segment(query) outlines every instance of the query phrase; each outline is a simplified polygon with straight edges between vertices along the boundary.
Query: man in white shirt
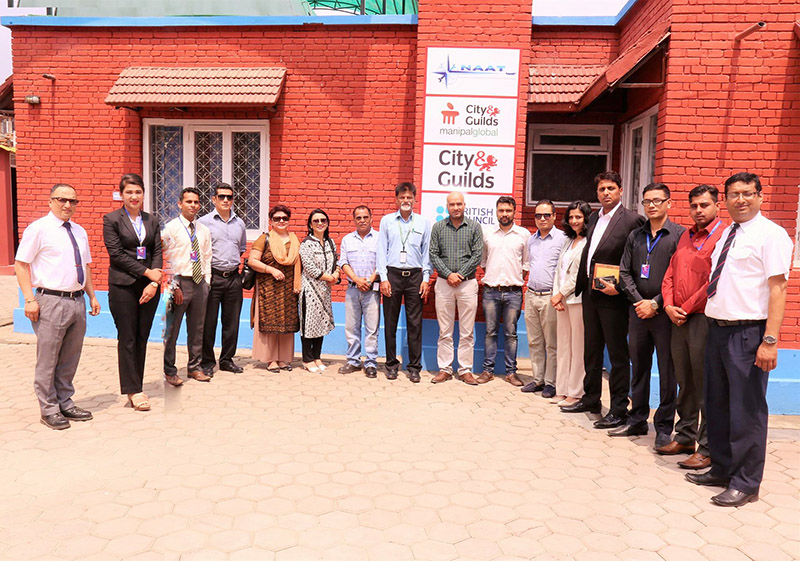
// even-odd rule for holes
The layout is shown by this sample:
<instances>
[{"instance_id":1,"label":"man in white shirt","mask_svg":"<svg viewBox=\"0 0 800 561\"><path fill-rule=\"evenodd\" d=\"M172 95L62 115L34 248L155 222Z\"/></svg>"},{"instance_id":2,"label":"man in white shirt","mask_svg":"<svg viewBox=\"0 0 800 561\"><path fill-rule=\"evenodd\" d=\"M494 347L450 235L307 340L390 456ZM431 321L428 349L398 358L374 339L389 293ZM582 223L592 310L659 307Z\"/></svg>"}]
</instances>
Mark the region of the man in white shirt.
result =
<instances>
[{"instance_id":1,"label":"man in white shirt","mask_svg":"<svg viewBox=\"0 0 800 561\"><path fill-rule=\"evenodd\" d=\"M86 326L85 293L90 297L91 315L96 316L100 311L100 306L94 294L90 265L91 261L87 234L83 228L71 220L78 203L76 190L68 184L56 184L50 191L50 213L32 223L25 229L15 259L15 272L25 301L24 314L30 319L37 338L37 356L34 380L34 389L41 409L41 422L52 429L61 430L70 428L70 420L87 421L92 419L92 413L76 406L72 399L74 392L73 380L79 363Z\"/></svg>"},{"instance_id":2,"label":"man in white shirt","mask_svg":"<svg viewBox=\"0 0 800 561\"><path fill-rule=\"evenodd\" d=\"M198 381L207 382L211 379L201 368L204 324L211 277L212 242L208 228L195 220L200 209L199 192L196 188L188 187L182 190L178 204L181 214L166 225L162 234L164 255L174 276L167 305L164 357L164 367L165 381L174 386L183 385L183 380L178 376L175 364L176 344L182 319L186 313L188 359L187 376Z\"/></svg>"},{"instance_id":3,"label":"man in white shirt","mask_svg":"<svg viewBox=\"0 0 800 561\"><path fill-rule=\"evenodd\" d=\"M698 485L721 486L727 489L711 499L716 505L737 507L757 500L765 463L768 411L766 392L769 371L777 366L777 343L785 309L787 285L793 250L792 241L784 229L762 215L760 210L763 200L762 187L758 175L744 172L731 176L725 183L726 207L733 222L723 233L713 252L705 312L710 321L705 358L705 400L707 415L708 445L711 457L711 469L703 474L688 473L686 479Z\"/></svg>"},{"instance_id":4,"label":"man in white shirt","mask_svg":"<svg viewBox=\"0 0 800 561\"><path fill-rule=\"evenodd\" d=\"M512 196L500 196L496 204L496 214L498 225L484 230L484 242L481 266L485 272L482 279L483 289L483 303L486 325L485 346L485 355L482 374L477 378L476 383L485 383L491 381L494 377L497 348L497 337L501 318L503 319L505 380L515 386L523 386L522 382L517 376L517 324L522 310L522 288L524 284L524 272L529 269L527 243L530 237L530 231L514 223L516 203Z\"/></svg>"}]
</instances>

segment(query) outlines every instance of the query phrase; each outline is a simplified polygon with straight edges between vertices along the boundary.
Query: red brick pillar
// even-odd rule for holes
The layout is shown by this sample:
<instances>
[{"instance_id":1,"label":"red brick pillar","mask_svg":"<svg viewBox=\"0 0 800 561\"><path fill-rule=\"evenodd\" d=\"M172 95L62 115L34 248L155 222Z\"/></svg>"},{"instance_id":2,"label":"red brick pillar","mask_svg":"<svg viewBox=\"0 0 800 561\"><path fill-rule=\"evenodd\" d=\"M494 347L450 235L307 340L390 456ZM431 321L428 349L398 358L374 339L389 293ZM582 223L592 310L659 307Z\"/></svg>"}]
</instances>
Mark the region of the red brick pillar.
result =
<instances>
[{"instance_id":1,"label":"red brick pillar","mask_svg":"<svg viewBox=\"0 0 800 561\"><path fill-rule=\"evenodd\" d=\"M0 150L0 275L9 275L14 274L13 266L14 260L13 217L12 185L11 176L10 154L5 150Z\"/></svg>"}]
</instances>

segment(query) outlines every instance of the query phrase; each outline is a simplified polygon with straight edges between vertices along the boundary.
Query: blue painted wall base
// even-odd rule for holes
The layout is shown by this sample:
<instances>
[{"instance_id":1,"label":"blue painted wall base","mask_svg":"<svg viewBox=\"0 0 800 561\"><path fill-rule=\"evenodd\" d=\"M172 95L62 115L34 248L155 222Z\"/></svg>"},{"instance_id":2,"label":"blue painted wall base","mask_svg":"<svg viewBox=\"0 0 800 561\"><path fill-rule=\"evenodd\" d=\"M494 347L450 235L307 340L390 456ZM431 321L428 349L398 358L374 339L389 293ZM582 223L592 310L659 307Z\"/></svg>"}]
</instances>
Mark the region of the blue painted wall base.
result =
<instances>
[{"instance_id":1,"label":"blue painted wall base","mask_svg":"<svg viewBox=\"0 0 800 561\"><path fill-rule=\"evenodd\" d=\"M768 388L768 401L771 414L788 415L800 415L800 350L780 349L777 369L771 373ZM107 292L99 290L96 294L103 311L97 316L87 318L87 336L116 339L116 329L107 303ZM336 329L325 337L323 348L324 354L345 355L347 347L344 329L345 317L345 307L343 302L334 302L333 307ZM437 320L427 319L423 321L423 341L422 358L423 370L438 371L436 355L438 332ZM252 333L249 322L250 299L246 299L242 311L238 343L239 348L252 348ZM474 372L481 372L484 356L485 324L479 322L476 326L475 339ZM18 307L14 311L14 331L22 333L33 333L31 323L24 315L24 299L19 291ZM150 336L150 342L159 342L163 340L165 305L162 299ZM529 358L525 325L522 317L518 324L518 358ZM408 359L404 312L402 312L398 328L398 349L402 354L405 365ZM498 349L495 372L504 375L503 331L498 334ZM654 370L651 383L651 408L658 406L658 372ZM379 355L385 352L383 317L381 312L381 329L379 333ZM186 339L185 325L182 325L178 345L185 345ZM296 334L295 341L296 352L300 350L300 337ZM458 334L456 328L454 337L457 348ZM218 330L216 344L220 345L220 334ZM610 364L606 356L606 366ZM656 368L655 358L652 366Z\"/></svg>"}]
</instances>

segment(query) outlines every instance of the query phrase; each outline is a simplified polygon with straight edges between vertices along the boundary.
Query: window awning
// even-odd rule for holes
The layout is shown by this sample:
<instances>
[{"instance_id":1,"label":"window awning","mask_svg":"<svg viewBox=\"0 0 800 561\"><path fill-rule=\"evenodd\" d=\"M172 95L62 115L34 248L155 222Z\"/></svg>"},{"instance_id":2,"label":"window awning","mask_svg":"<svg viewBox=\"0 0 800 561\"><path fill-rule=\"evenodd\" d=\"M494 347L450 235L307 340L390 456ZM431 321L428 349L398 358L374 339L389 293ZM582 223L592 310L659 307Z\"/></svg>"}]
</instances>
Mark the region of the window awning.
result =
<instances>
[{"instance_id":1,"label":"window awning","mask_svg":"<svg viewBox=\"0 0 800 561\"><path fill-rule=\"evenodd\" d=\"M274 106L279 98L285 81L286 69L278 67L244 68L173 68L151 67L129 67L122 71L105 99L106 104L118 107L151 107Z\"/></svg>"},{"instance_id":2,"label":"window awning","mask_svg":"<svg viewBox=\"0 0 800 561\"><path fill-rule=\"evenodd\" d=\"M581 111L605 92L625 85L625 80L637 71L663 46L670 34L670 22L666 21L657 25L645 34L616 59L607 66L543 65L532 65L530 69L530 88L529 103L534 105L534 110L576 112ZM652 84L653 88L659 84Z\"/></svg>"}]
</instances>

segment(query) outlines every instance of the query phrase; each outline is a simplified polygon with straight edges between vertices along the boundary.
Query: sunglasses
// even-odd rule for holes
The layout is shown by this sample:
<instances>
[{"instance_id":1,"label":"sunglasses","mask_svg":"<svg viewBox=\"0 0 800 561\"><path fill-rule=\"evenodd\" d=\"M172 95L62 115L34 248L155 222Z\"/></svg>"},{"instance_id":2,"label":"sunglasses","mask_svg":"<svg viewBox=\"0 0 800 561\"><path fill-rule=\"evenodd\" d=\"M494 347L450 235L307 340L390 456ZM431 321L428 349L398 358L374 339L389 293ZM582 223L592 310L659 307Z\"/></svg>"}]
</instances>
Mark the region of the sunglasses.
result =
<instances>
[{"instance_id":1,"label":"sunglasses","mask_svg":"<svg viewBox=\"0 0 800 561\"><path fill-rule=\"evenodd\" d=\"M69 203L74 206L78 204L80 200L76 199L60 197L51 197L51 200L57 201L59 204L64 205L68 203Z\"/></svg>"},{"instance_id":2,"label":"sunglasses","mask_svg":"<svg viewBox=\"0 0 800 561\"><path fill-rule=\"evenodd\" d=\"M287 222L289 221L289 217L287 216L274 216L272 219L273 222Z\"/></svg>"},{"instance_id":3,"label":"sunglasses","mask_svg":"<svg viewBox=\"0 0 800 561\"><path fill-rule=\"evenodd\" d=\"M311 222L315 224L318 224L323 225L328 223L328 219L326 218L319 218L317 219L312 219Z\"/></svg>"},{"instance_id":4,"label":"sunglasses","mask_svg":"<svg viewBox=\"0 0 800 561\"><path fill-rule=\"evenodd\" d=\"M233 199L233 195L231 194L220 194L216 195L217 198L223 200L231 200Z\"/></svg>"},{"instance_id":5,"label":"sunglasses","mask_svg":"<svg viewBox=\"0 0 800 561\"><path fill-rule=\"evenodd\" d=\"M534 215L536 220L547 220L551 218L552 217L552 213L538 213Z\"/></svg>"}]
</instances>

